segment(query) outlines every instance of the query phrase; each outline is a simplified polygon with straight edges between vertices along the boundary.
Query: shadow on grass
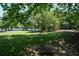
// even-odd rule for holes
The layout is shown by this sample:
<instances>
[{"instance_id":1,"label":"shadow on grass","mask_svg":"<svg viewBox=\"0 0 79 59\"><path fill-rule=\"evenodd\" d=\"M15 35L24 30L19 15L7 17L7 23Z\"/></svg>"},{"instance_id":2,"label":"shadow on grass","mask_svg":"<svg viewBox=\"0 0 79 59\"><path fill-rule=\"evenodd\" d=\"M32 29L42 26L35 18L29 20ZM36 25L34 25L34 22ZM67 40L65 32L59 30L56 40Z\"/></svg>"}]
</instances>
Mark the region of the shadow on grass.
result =
<instances>
[{"instance_id":1,"label":"shadow on grass","mask_svg":"<svg viewBox=\"0 0 79 59\"><path fill-rule=\"evenodd\" d=\"M79 39L78 41L79 37L79 33L75 33L63 32L65 33L61 32L63 33L52 33L44 34L30 35L18 35L4 36L0 36L0 55L3 56L17 56L21 55L19 56L24 55L79 55L78 53L79 51L77 51L79 48L78 49ZM35 52L38 52L38 54L35 54ZM42 54L45 53L46 53L47 50L47 54ZM75 46L75 50L74 48Z\"/></svg>"}]
</instances>

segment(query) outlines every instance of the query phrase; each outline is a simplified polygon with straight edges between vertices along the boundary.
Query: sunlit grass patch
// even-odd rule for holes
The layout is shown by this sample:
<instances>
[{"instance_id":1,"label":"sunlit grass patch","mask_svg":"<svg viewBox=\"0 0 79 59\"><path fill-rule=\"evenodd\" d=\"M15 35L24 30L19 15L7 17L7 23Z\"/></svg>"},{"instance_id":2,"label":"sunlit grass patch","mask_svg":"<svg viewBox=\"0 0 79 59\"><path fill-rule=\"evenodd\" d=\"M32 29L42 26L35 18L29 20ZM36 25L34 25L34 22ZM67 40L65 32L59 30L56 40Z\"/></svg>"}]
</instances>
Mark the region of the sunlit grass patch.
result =
<instances>
[{"instance_id":1,"label":"sunlit grass patch","mask_svg":"<svg viewBox=\"0 0 79 59\"><path fill-rule=\"evenodd\" d=\"M25 35L29 35L36 34L40 34L38 32L36 33L29 33L29 31L8 31L6 32L0 32L0 35L23 35L21 34Z\"/></svg>"}]
</instances>

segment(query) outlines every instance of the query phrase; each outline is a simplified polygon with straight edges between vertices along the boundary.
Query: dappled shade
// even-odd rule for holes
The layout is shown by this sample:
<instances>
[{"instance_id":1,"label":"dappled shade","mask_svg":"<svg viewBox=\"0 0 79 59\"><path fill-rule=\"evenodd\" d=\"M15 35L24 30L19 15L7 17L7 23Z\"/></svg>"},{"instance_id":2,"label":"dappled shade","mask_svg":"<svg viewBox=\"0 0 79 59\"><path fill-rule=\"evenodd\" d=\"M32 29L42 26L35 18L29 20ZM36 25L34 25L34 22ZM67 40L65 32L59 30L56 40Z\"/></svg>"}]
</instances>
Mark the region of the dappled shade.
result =
<instances>
[{"instance_id":1,"label":"dappled shade","mask_svg":"<svg viewBox=\"0 0 79 59\"><path fill-rule=\"evenodd\" d=\"M63 33L59 32L58 32L56 33L52 33L44 34L30 35L15 35L7 36L9 35L4 36L0 36L0 55L30 55L28 56L33 55L55 55L53 56L60 55L64 55L62 56L67 55L71 55L69 56L75 55L79 55L78 50L79 49L78 44L79 44L78 39L79 35L78 37L79 34L77 33L70 33L72 32L68 33L70 32L65 33L67 32L61 32Z\"/></svg>"}]
</instances>

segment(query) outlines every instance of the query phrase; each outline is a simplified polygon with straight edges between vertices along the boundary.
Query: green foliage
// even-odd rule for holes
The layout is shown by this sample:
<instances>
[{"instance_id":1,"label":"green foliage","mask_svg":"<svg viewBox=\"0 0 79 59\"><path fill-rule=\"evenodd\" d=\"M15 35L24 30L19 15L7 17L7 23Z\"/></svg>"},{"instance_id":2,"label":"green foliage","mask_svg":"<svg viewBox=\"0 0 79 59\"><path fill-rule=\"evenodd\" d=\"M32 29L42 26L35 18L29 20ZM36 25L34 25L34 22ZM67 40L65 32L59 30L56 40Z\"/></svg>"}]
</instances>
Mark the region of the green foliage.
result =
<instances>
[{"instance_id":1,"label":"green foliage","mask_svg":"<svg viewBox=\"0 0 79 59\"><path fill-rule=\"evenodd\" d=\"M52 11L44 11L41 13L39 13L34 16L33 17L32 24L33 22L34 26L38 27L41 31L46 31L55 30L59 28L59 21L57 17L56 18Z\"/></svg>"},{"instance_id":2,"label":"green foliage","mask_svg":"<svg viewBox=\"0 0 79 59\"><path fill-rule=\"evenodd\" d=\"M0 29L3 25L3 23L1 19L0 22Z\"/></svg>"},{"instance_id":3,"label":"green foliage","mask_svg":"<svg viewBox=\"0 0 79 59\"><path fill-rule=\"evenodd\" d=\"M79 4L74 4L72 3L68 4L64 3L66 4L58 4L59 7L57 8L61 8L63 12L62 11L61 16L62 14L60 22L62 28L67 29L78 29L79 27L77 26L79 21L79 19L78 15L79 11L78 12L79 6L78 8Z\"/></svg>"},{"instance_id":4,"label":"green foliage","mask_svg":"<svg viewBox=\"0 0 79 59\"><path fill-rule=\"evenodd\" d=\"M50 26L53 30L60 29L58 28L63 29L74 29L78 30L79 29L78 22L79 24L79 19L78 12L79 14L78 8L79 10L79 4L75 3L68 3L70 4L66 3L60 4L62 3L54 4L49 3L51 4L47 3L47 4L40 3L42 4L38 3L34 3L28 4L23 3L25 4L21 3L18 4L18 3L13 4L15 3L10 4L4 3L5 4L0 4L2 7L4 12L3 19L4 24L4 28L10 28L17 27L18 22L19 23L24 25L23 26L27 28L27 27L31 27L34 26L35 28L39 28L40 26L40 30L42 30L47 31L49 26L50 29ZM34 23L35 21L35 25Z\"/></svg>"}]
</instances>

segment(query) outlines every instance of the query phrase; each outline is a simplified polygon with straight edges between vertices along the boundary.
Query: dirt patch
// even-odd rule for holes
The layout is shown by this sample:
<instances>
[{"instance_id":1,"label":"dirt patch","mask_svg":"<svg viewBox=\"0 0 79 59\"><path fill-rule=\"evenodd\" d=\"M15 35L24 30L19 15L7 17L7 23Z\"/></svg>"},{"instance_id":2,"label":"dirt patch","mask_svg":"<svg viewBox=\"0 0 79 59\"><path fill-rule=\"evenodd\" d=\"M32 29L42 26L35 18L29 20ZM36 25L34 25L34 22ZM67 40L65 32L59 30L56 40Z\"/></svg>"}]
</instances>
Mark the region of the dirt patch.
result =
<instances>
[{"instance_id":1,"label":"dirt patch","mask_svg":"<svg viewBox=\"0 0 79 59\"><path fill-rule=\"evenodd\" d=\"M78 54L74 48L75 47L71 44L66 43L65 41L61 39L62 40L58 40L50 43L50 42L46 44L33 45L29 47L27 47L23 50L25 51L24 55L33 56L71 56L78 55Z\"/></svg>"}]
</instances>

